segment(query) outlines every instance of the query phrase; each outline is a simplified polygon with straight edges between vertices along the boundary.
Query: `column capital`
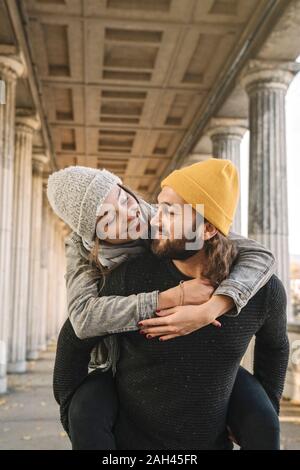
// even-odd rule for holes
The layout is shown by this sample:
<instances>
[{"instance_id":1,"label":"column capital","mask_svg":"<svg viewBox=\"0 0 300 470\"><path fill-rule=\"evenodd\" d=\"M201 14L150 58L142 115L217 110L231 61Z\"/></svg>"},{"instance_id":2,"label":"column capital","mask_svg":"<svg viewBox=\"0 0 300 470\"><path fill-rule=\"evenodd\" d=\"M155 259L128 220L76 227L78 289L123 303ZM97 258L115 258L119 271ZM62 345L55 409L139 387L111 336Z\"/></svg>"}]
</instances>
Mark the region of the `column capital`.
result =
<instances>
[{"instance_id":1,"label":"column capital","mask_svg":"<svg viewBox=\"0 0 300 470\"><path fill-rule=\"evenodd\" d=\"M42 175L44 165L49 161L49 160L46 154L42 152L37 152L35 150L32 156L32 160L33 170L38 173L41 173Z\"/></svg>"},{"instance_id":2,"label":"column capital","mask_svg":"<svg viewBox=\"0 0 300 470\"><path fill-rule=\"evenodd\" d=\"M211 138L218 135L225 136L231 136L241 140L247 131L248 129L248 119L236 118L219 117L217 118L212 118L207 129L206 134Z\"/></svg>"},{"instance_id":3,"label":"column capital","mask_svg":"<svg viewBox=\"0 0 300 470\"><path fill-rule=\"evenodd\" d=\"M52 171L48 171L47 169L44 169L43 176L43 182L44 184L48 184L48 179L49 177L52 173Z\"/></svg>"},{"instance_id":4,"label":"column capital","mask_svg":"<svg viewBox=\"0 0 300 470\"><path fill-rule=\"evenodd\" d=\"M25 66L24 62L21 57L13 55L4 55L0 54L0 72L4 73L7 77L15 78L16 79L24 75L25 71Z\"/></svg>"},{"instance_id":5,"label":"column capital","mask_svg":"<svg viewBox=\"0 0 300 470\"><path fill-rule=\"evenodd\" d=\"M287 91L288 88L295 75L300 71L300 64L293 62L266 61L260 60L251 60L245 68L241 76L241 82L248 93L255 89L262 87L265 88L276 89L280 89Z\"/></svg>"},{"instance_id":6,"label":"column capital","mask_svg":"<svg viewBox=\"0 0 300 470\"><path fill-rule=\"evenodd\" d=\"M42 178L43 190L47 191L48 181L49 176L46 174L44 172Z\"/></svg>"},{"instance_id":7,"label":"column capital","mask_svg":"<svg viewBox=\"0 0 300 470\"><path fill-rule=\"evenodd\" d=\"M193 153L186 157L181 166L181 168L183 168L199 162L204 161L210 158L212 158L212 155L196 153Z\"/></svg>"},{"instance_id":8,"label":"column capital","mask_svg":"<svg viewBox=\"0 0 300 470\"><path fill-rule=\"evenodd\" d=\"M41 122L39 117L36 113L29 109L22 108L18 108L16 112L16 120L15 118L16 131L19 128L32 132L37 131L41 126Z\"/></svg>"}]
</instances>

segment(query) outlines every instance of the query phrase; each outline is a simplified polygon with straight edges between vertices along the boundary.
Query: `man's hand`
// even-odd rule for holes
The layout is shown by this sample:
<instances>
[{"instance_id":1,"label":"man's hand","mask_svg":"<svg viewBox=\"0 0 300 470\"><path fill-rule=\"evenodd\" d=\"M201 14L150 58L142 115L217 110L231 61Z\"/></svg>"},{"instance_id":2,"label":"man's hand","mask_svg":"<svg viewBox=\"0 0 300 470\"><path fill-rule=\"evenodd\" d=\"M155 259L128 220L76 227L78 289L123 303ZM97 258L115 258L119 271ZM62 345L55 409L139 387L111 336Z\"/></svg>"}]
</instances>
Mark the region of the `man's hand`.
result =
<instances>
[{"instance_id":1,"label":"man's hand","mask_svg":"<svg viewBox=\"0 0 300 470\"><path fill-rule=\"evenodd\" d=\"M159 337L160 341L164 341L189 334L197 330L210 324L221 327L221 323L216 318L231 309L234 304L230 297L219 295L212 297L209 301L201 305L187 305L170 308L165 310L157 311L158 317L145 320L138 323L141 333L145 334L148 339Z\"/></svg>"},{"instance_id":2,"label":"man's hand","mask_svg":"<svg viewBox=\"0 0 300 470\"><path fill-rule=\"evenodd\" d=\"M195 278L191 280L183 282L182 286L184 294L184 305L200 305L206 302L210 299L213 294L215 287L211 285L208 281Z\"/></svg>"},{"instance_id":3,"label":"man's hand","mask_svg":"<svg viewBox=\"0 0 300 470\"><path fill-rule=\"evenodd\" d=\"M159 293L159 298L158 309L161 310L169 309L171 307L179 306L180 301L182 294L181 289L183 289L184 301L184 305L200 305L208 301L211 297L215 289L208 281L202 280L197 278L183 282L182 288L180 285Z\"/></svg>"}]
</instances>

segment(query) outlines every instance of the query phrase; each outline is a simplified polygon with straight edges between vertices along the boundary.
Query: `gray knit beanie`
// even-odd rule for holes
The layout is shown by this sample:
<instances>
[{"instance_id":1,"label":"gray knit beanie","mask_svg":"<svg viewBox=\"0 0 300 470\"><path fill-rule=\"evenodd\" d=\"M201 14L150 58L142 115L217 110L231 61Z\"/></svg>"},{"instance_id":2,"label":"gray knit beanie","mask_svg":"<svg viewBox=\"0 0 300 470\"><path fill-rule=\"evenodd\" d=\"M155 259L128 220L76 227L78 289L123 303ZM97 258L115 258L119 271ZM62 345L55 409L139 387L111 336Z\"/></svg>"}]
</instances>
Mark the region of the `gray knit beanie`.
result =
<instances>
[{"instance_id":1,"label":"gray knit beanie","mask_svg":"<svg viewBox=\"0 0 300 470\"><path fill-rule=\"evenodd\" d=\"M95 235L95 231L96 221L99 209L110 191L116 184L122 184L121 178L104 169L102 170L79 166L71 166L58 171L50 175L48 179L47 192L48 199L51 206L55 213L65 222L80 236L88 242L92 242Z\"/></svg>"}]
</instances>

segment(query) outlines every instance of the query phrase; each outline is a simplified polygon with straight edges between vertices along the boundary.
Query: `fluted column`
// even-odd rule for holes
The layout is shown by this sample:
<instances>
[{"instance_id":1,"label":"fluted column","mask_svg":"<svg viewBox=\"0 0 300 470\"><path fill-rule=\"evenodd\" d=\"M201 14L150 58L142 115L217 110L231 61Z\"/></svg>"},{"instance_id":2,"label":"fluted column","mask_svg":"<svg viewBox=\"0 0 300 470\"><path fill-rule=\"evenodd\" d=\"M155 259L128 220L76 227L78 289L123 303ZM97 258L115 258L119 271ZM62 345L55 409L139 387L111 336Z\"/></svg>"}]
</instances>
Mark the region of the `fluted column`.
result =
<instances>
[{"instance_id":1,"label":"fluted column","mask_svg":"<svg viewBox=\"0 0 300 470\"><path fill-rule=\"evenodd\" d=\"M213 151L213 157L220 159L229 159L237 168L240 176L240 156L241 142L247 130L247 121L242 119L226 118L216 118L211 120L210 126L207 132L212 141ZM239 202L232 227L233 232L241 233L241 202Z\"/></svg>"},{"instance_id":2,"label":"fluted column","mask_svg":"<svg viewBox=\"0 0 300 470\"><path fill-rule=\"evenodd\" d=\"M57 335L60 329L64 322L67 316L66 297L66 284L64 276L66 271L65 252L64 239L65 241L65 226L64 222L60 221L59 230L59 249L58 253L59 265L59 305L56 332Z\"/></svg>"},{"instance_id":3,"label":"fluted column","mask_svg":"<svg viewBox=\"0 0 300 470\"><path fill-rule=\"evenodd\" d=\"M8 372L17 373L25 372L26 368L26 342L27 310L29 286L29 260L30 238L30 229L32 186L32 146L33 134L40 126L39 120L34 115L30 115L28 111L24 110L18 110L16 119L15 152L13 216L12 259L12 291L9 339L8 362Z\"/></svg>"},{"instance_id":4,"label":"fluted column","mask_svg":"<svg viewBox=\"0 0 300 470\"><path fill-rule=\"evenodd\" d=\"M41 278L41 253L42 229L42 196L43 170L44 164L47 163L47 157L42 154L35 154L34 152L32 162L32 191L31 222L30 266L30 280L29 297L27 317L28 321L27 334L27 360L34 360L38 358L39 354L39 333L41 326L41 309L42 301L41 290L43 284Z\"/></svg>"},{"instance_id":5,"label":"fluted column","mask_svg":"<svg viewBox=\"0 0 300 470\"><path fill-rule=\"evenodd\" d=\"M0 280L1 278L0 287L0 393L5 393L7 388L6 374L7 368L7 359L8 337L11 294L11 253L13 202L14 162L15 115L16 87L17 78L21 76L24 70L23 66L19 60L13 57L0 55L0 80L5 81L5 94L4 98L5 104L0 104Z\"/></svg>"},{"instance_id":6,"label":"fluted column","mask_svg":"<svg viewBox=\"0 0 300 470\"><path fill-rule=\"evenodd\" d=\"M250 144L249 199L249 236L259 241L271 249L277 258L277 273L283 282L289 298L290 282L290 276L289 271L290 267L288 241L288 216L286 138L285 97L289 86L299 65L292 63L264 63L253 60L245 72L242 81L249 96Z\"/></svg>"},{"instance_id":7,"label":"fluted column","mask_svg":"<svg viewBox=\"0 0 300 470\"><path fill-rule=\"evenodd\" d=\"M62 248L62 234L61 232L62 228L62 224L60 223L59 222L58 227L59 229L57 241L57 252L58 274L57 279L58 283L58 287L57 289L58 297L58 301L57 312L55 333L57 337L60 328L63 315L63 289L62 291L63 283L63 279L62 274L63 268L62 263L63 265L61 246Z\"/></svg>"},{"instance_id":8,"label":"fluted column","mask_svg":"<svg viewBox=\"0 0 300 470\"><path fill-rule=\"evenodd\" d=\"M51 273L53 260L52 259L52 254L51 250L52 244L52 222L51 224L52 216L52 210L48 202L47 209L47 237L46 244L47 242L48 260L48 266L47 289L47 313L46 330L46 334L47 346L51 341L51 315L52 305L51 288L52 278Z\"/></svg>"},{"instance_id":9,"label":"fluted column","mask_svg":"<svg viewBox=\"0 0 300 470\"><path fill-rule=\"evenodd\" d=\"M47 324L48 302L48 291L49 269L49 253L48 249L49 229L49 212L48 208L47 187L47 178L43 178L42 213L42 231L41 254L40 260L41 262L41 284L42 282L41 291L42 292L41 299L41 306L40 313L41 321L38 342L38 349L42 351L46 350L47 346Z\"/></svg>"},{"instance_id":10,"label":"fluted column","mask_svg":"<svg viewBox=\"0 0 300 470\"><path fill-rule=\"evenodd\" d=\"M60 230L61 222L59 218L55 216L55 221L54 225L55 235L54 249L55 255L55 270L56 274L55 279L55 305L53 313L53 335L56 339L58 329L60 313L61 293L61 271L60 248Z\"/></svg>"},{"instance_id":11,"label":"fluted column","mask_svg":"<svg viewBox=\"0 0 300 470\"><path fill-rule=\"evenodd\" d=\"M55 289L56 280L54 273L56 272L55 255L55 216L52 210L48 204L48 243L47 241L48 247L49 264L48 267L48 291L47 314L47 342L50 343L55 337L55 299L56 294Z\"/></svg>"},{"instance_id":12,"label":"fluted column","mask_svg":"<svg viewBox=\"0 0 300 470\"><path fill-rule=\"evenodd\" d=\"M61 244L62 254L63 265L62 278L62 318L60 326L60 329L65 320L68 316L67 303L67 298L66 281L65 277L66 271L66 267L65 246L65 240L69 233L68 228L64 225L63 233L62 246Z\"/></svg>"}]
</instances>

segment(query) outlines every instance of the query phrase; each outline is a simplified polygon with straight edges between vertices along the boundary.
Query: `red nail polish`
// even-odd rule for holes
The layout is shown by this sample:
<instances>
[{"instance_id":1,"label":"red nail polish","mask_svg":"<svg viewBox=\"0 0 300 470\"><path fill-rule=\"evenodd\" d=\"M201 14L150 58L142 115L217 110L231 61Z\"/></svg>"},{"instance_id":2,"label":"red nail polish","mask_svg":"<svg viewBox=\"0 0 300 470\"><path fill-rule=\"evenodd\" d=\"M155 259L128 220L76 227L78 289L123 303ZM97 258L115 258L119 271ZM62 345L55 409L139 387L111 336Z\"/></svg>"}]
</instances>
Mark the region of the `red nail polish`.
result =
<instances>
[{"instance_id":1,"label":"red nail polish","mask_svg":"<svg viewBox=\"0 0 300 470\"><path fill-rule=\"evenodd\" d=\"M150 335L145 336L148 338L146 339L151 339L153 337Z\"/></svg>"},{"instance_id":2,"label":"red nail polish","mask_svg":"<svg viewBox=\"0 0 300 470\"><path fill-rule=\"evenodd\" d=\"M157 313L161 312L159 311L161 310L156 310Z\"/></svg>"},{"instance_id":3,"label":"red nail polish","mask_svg":"<svg viewBox=\"0 0 300 470\"><path fill-rule=\"evenodd\" d=\"M140 330L139 332L142 336L144 333L144 331Z\"/></svg>"}]
</instances>

